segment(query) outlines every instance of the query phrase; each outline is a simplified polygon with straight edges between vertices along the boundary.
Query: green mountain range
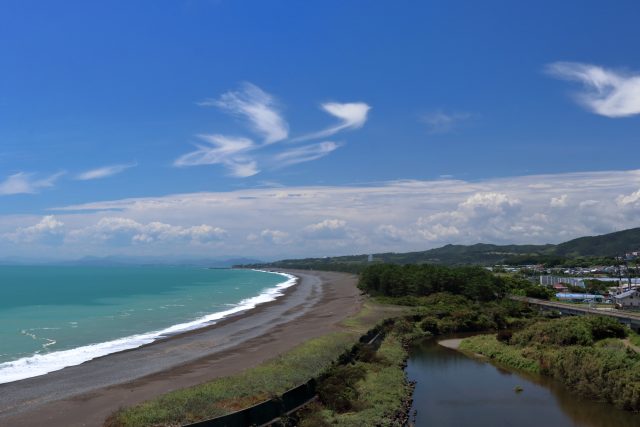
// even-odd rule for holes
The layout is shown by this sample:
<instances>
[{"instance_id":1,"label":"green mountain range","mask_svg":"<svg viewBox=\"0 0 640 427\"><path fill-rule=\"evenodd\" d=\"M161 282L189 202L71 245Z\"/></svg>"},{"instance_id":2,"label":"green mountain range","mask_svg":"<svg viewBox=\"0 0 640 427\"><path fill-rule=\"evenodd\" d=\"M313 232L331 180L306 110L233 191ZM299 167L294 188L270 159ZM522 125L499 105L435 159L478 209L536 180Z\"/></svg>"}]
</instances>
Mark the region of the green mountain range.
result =
<instances>
[{"instance_id":1,"label":"green mountain range","mask_svg":"<svg viewBox=\"0 0 640 427\"><path fill-rule=\"evenodd\" d=\"M587 262L594 258L612 258L640 250L640 227L602 235L577 238L560 244L530 245L498 245L481 243L470 245L448 245L438 248L422 251L402 253L384 253L372 254L373 261L403 264L417 264L428 263L450 265L473 264L487 265L504 264L561 264L570 260L583 259ZM356 271L368 262L369 254L361 255L281 260L271 263L251 266L270 267L316 269L338 269L346 271Z\"/></svg>"}]
</instances>

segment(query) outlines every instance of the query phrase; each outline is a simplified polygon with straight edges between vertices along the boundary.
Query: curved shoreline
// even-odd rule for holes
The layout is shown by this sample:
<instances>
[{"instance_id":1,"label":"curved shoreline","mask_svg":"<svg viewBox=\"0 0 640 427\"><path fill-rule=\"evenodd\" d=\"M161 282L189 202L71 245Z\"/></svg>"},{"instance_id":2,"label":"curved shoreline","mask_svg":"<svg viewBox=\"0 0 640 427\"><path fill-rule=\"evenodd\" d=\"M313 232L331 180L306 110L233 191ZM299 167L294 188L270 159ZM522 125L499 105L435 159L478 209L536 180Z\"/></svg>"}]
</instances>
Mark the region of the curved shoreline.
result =
<instances>
[{"instance_id":1,"label":"curved shoreline","mask_svg":"<svg viewBox=\"0 0 640 427\"><path fill-rule=\"evenodd\" d=\"M112 354L42 376L0 385L0 425L36 425L61 426L100 425L105 417L122 406L135 404L166 392L234 374L263 362L309 339L337 330L339 321L360 309L361 299L354 276L341 273L296 271L286 270L300 278L298 285L289 287L283 296L207 327L172 336L141 347Z\"/></svg>"},{"instance_id":2,"label":"curved shoreline","mask_svg":"<svg viewBox=\"0 0 640 427\"><path fill-rule=\"evenodd\" d=\"M0 385L11 383L48 374L66 368L78 365L113 354L133 350L152 344L156 342L215 325L236 315L240 315L254 309L263 304L272 302L285 295L286 290L296 285L300 279L296 276L286 273L272 271L251 269L258 272L281 275L287 279L271 287L263 289L260 294L241 300L231 308L222 311L210 313L190 321L175 324L159 330L142 332L137 334L118 338L109 341L92 343L69 349L59 350L54 352L34 355L7 362L0 363Z\"/></svg>"}]
</instances>

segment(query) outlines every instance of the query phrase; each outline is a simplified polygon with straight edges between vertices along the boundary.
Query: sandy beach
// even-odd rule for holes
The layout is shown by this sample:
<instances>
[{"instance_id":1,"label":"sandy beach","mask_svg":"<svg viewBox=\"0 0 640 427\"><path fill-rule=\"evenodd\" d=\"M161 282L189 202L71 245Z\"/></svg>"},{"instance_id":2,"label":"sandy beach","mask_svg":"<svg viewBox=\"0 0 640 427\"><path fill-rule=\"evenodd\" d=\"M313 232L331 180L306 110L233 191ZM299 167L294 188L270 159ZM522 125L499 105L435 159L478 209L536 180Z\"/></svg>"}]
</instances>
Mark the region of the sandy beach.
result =
<instances>
[{"instance_id":1,"label":"sandy beach","mask_svg":"<svg viewBox=\"0 0 640 427\"><path fill-rule=\"evenodd\" d=\"M341 273L286 270L299 278L299 283L276 300L223 320L212 326L181 334L135 349L109 355L78 365L37 377L0 385L0 426L46 426L51 427L100 426L108 415L122 406L130 406L169 391L194 385L216 378L234 374L272 358L311 338L336 330L340 321L359 310L362 303L355 276Z\"/></svg>"}]
</instances>

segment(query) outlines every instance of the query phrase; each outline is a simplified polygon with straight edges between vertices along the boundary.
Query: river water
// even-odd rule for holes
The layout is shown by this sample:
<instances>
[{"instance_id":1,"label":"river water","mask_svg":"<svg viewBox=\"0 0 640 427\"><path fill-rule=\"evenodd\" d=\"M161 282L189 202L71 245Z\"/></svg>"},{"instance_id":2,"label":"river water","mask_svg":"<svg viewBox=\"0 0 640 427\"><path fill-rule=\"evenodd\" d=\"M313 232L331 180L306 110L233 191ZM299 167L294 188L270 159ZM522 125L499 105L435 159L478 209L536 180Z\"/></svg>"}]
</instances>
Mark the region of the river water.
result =
<instances>
[{"instance_id":1,"label":"river water","mask_svg":"<svg viewBox=\"0 0 640 427\"><path fill-rule=\"evenodd\" d=\"M555 381L544 377L517 373L498 368L488 363L477 361L459 352L438 345L433 338L418 343L412 350L408 361L407 372L409 380L417 381L412 412L417 411L415 422L416 427L456 427L463 426L486 427L514 426L523 427L563 427L567 426L586 427L640 427L640 415L619 410L612 406L579 398ZM521 392L514 391L518 386L522 388Z\"/></svg>"}]
</instances>

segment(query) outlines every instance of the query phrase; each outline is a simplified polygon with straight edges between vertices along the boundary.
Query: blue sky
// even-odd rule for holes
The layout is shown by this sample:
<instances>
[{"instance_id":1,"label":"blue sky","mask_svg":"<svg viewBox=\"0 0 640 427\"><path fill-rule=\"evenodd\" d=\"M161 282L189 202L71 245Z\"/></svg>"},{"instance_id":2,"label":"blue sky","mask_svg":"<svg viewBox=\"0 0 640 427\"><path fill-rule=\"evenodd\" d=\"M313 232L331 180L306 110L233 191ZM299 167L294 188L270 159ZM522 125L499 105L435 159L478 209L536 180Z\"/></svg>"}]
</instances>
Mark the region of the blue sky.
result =
<instances>
[{"instance_id":1,"label":"blue sky","mask_svg":"<svg viewBox=\"0 0 640 427\"><path fill-rule=\"evenodd\" d=\"M509 207L509 196L524 208L510 212L516 223L541 212L529 198L539 194L502 194L494 182L534 182L539 175L556 177L551 186L565 189L547 196L572 202L571 188L563 185L581 172L587 185L603 173L631 172L603 194L580 194L575 203L608 197L610 206L634 194L640 148L636 140L640 126L640 58L637 54L639 3L631 1L510 2L506 1L318 1L213 1L58 2L4 1L0 6L0 234L0 255L49 253L52 246L66 256L136 252L169 253L177 245L136 247L162 238L139 232L153 222L171 227L189 253L296 255L302 243L314 241L308 227L325 227L335 237L325 238L326 248L310 242L305 254L383 250L391 245L396 250L424 248L451 241L558 241L558 230L541 223L538 235L504 228L493 234L473 234L470 227L431 218L432 199L424 198L424 213L413 211L355 226L354 219L381 201L361 200L361 210L335 200L346 188L392 188L401 179L441 188L441 180L461 183L460 198L438 211L449 215L469 200ZM321 187L331 202L301 212L297 222L286 212L256 204L242 208L271 213L239 228L226 223L226 214L211 207L199 217L188 216L189 206L137 216L129 210L71 211L67 207L134 198L156 200L197 193L249 197L244 192ZM596 225L578 220L561 224L568 237L636 225L636 217L627 216ZM83 240L78 236L104 218L134 221L137 225L108 220L129 231L121 238L102 237ZM394 242L366 240L365 236L395 227ZM199 226L210 227L210 247L190 238ZM28 228L43 223L44 237L19 238ZM426 230L425 238L417 241L400 237L416 234L417 229Z\"/></svg>"}]
</instances>

